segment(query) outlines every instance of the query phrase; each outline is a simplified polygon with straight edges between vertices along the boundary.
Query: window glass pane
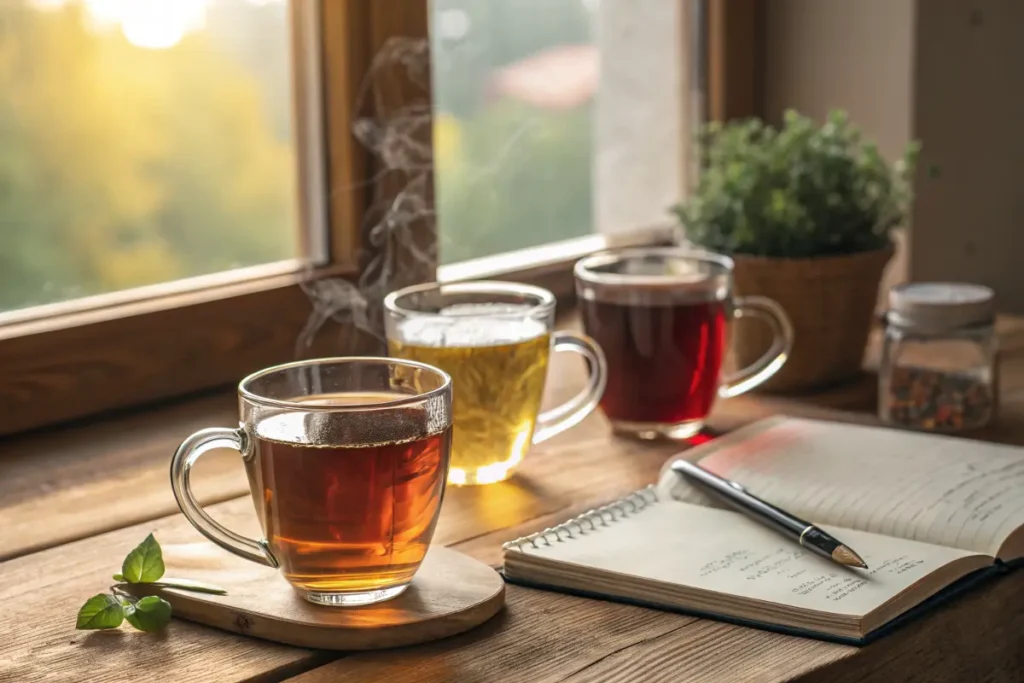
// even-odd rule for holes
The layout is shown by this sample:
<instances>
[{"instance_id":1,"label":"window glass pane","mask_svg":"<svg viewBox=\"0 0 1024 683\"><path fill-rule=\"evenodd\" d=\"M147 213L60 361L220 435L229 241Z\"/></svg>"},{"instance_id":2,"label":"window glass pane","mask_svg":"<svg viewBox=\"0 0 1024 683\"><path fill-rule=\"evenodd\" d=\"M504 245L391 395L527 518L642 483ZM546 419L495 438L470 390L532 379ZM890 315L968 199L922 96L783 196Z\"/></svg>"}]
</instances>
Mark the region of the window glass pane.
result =
<instances>
[{"instance_id":1,"label":"window glass pane","mask_svg":"<svg viewBox=\"0 0 1024 683\"><path fill-rule=\"evenodd\" d=\"M296 257L298 253L295 153L292 137L292 95L287 0L1 0L0 5L0 312Z\"/></svg>"},{"instance_id":2,"label":"window glass pane","mask_svg":"<svg viewBox=\"0 0 1024 683\"><path fill-rule=\"evenodd\" d=\"M594 37L596 1L576 0L433 0L431 24L434 75L436 196L440 237L440 261L448 263L590 234L592 230L592 117L598 77L598 60Z\"/></svg>"}]
</instances>

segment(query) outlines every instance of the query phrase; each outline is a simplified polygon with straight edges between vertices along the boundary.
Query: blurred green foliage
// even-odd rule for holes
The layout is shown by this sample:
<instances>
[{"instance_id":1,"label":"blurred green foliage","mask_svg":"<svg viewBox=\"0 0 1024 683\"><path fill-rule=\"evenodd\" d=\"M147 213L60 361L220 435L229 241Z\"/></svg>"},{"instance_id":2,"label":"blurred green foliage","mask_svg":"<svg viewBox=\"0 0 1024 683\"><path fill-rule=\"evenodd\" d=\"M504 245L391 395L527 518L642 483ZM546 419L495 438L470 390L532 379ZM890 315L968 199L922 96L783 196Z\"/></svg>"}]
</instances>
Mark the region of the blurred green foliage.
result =
<instances>
[{"instance_id":1,"label":"blurred green foliage","mask_svg":"<svg viewBox=\"0 0 1024 683\"><path fill-rule=\"evenodd\" d=\"M432 49L435 73L435 106L438 111L465 119L477 113L480 108L486 106L485 92L487 79L495 70L559 45L590 44L593 40L592 18L581 0L431 0L432 26ZM464 33L449 34L455 28L464 29Z\"/></svg>"},{"instance_id":2,"label":"blurred green foliage","mask_svg":"<svg viewBox=\"0 0 1024 683\"><path fill-rule=\"evenodd\" d=\"M257 4L244 0L218 0L209 4L205 29L164 50L148 50L131 45L115 27L97 28L80 2L43 10L28 0L0 0L0 312L293 257L298 251L296 172L291 137L292 100L286 2ZM445 10L455 11L465 34L447 42L434 30L437 188L443 262L451 262L586 234L591 230L591 108L589 103L568 111L545 110L489 95L488 80L496 70L551 47L592 42L592 17L581 0L432 0L434 27Z\"/></svg>"},{"instance_id":3,"label":"blurred green foliage","mask_svg":"<svg viewBox=\"0 0 1024 683\"><path fill-rule=\"evenodd\" d=\"M898 161L889 165L873 143L864 140L860 130L849 123L846 113L834 110L822 126L790 110L779 130L754 120L709 125L700 138L705 162L694 196L674 209L684 227L687 238L704 248L723 253L795 258L852 253L883 248L891 242L891 230L905 221L912 197L912 182L919 145L912 143Z\"/></svg>"},{"instance_id":4,"label":"blurred green foliage","mask_svg":"<svg viewBox=\"0 0 1024 683\"><path fill-rule=\"evenodd\" d=\"M436 190L440 232L440 257L444 264L589 234L592 230L592 109L591 101L569 110L546 109L492 95L488 81L500 69L558 46L593 44L593 19L582 0L435 0L432 4L434 65ZM463 35L445 37L452 20L466 30Z\"/></svg>"},{"instance_id":5,"label":"blurred green foliage","mask_svg":"<svg viewBox=\"0 0 1024 683\"><path fill-rule=\"evenodd\" d=\"M80 4L43 11L24 2L0 2L0 311L288 258L296 254L295 167L287 126L268 112L268 100L256 77L227 51L209 44L207 32L192 34L168 50L147 50L130 45L118 31L95 31ZM249 12L259 8L238 0L218 4ZM284 80L283 107L290 107Z\"/></svg>"},{"instance_id":6,"label":"blurred green foliage","mask_svg":"<svg viewBox=\"0 0 1024 683\"><path fill-rule=\"evenodd\" d=\"M441 222L441 258L446 263L528 247L587 234L591 231L591 129L589 107L563 112L538 112L526 105L505 100L492 105L485 111L459 125L459 155L439 164L436 187L439 218Z\"/></svg>"}]
</instances>

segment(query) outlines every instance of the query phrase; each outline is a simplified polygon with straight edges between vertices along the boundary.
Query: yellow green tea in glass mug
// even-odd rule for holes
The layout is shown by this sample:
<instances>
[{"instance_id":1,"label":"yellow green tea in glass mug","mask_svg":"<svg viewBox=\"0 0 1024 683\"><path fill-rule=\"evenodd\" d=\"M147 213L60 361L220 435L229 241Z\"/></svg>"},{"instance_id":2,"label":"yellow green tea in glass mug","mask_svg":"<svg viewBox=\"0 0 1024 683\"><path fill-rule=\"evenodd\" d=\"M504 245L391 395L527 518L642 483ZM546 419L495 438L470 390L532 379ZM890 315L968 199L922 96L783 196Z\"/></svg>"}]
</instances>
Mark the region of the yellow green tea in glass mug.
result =
<instances>
[{"instance_id":1,"label":"yellow green tea in glass mug","mask_svg":"<svg viewBox=\"0 0 1024 683\"><path fill-rule=\"evenodd\" d=\"M385 301L389 355L442 368L453 380L453 440L449 482L455 484L485 484L504 480L512 474L531 446L575 425L594 409L606 384L603 352L588 337L553 331L555 296L545 289L520 284L496 282L469 282L444 285L436 283L411 287L390 294ZM551 351L573 351L586 357L591 373L588 387L569 402L548 411L540 411Z\"/></svg>"}]
</instances>

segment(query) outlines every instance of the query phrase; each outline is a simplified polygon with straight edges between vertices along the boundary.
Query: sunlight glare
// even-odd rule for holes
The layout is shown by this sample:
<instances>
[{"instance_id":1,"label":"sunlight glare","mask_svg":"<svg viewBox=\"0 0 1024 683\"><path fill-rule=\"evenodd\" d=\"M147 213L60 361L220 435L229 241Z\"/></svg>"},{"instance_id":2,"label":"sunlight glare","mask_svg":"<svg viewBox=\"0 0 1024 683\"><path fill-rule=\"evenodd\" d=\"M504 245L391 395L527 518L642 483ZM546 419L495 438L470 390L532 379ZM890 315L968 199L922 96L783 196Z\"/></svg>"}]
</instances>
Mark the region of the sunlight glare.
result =
<instances>
[{"instance_id":1,"label":"sunlight glare","mask_svg":"<svg viewBox=\"0 0 1024 683\"><path fill-rule=\"evenodd\" d=\"M31 0L31 3L35 9L46 11L55 11L63 9L67 0Z\"/></svg>"},{"instance_id":2,"label":"sunlight glare","mask_svg":"<svg viewBox=\"0 0 1024 683\"><path fill-rule=\"evenodd\" d=\"M166 49L178 44L187 33L204 27L208 0L85 0L85 4L94 21L101 25L118 25L126 39L135 46L150 49Z\"/></svg>"}]
</instances>

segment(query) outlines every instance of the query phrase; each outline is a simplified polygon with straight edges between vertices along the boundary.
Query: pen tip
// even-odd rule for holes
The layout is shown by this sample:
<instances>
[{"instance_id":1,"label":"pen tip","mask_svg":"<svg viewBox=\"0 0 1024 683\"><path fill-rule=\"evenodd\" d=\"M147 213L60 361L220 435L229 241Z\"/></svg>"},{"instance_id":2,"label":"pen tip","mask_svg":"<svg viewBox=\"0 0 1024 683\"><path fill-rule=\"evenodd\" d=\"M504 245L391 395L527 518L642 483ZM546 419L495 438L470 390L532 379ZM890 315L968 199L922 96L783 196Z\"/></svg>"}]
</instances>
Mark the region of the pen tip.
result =
<instances>
[{"instance_id":1,"label":"pen tip","mask_svg":"<svg viewBox=\"0 0 1024 683\"><path fill-rule=\"evenodd\" d=\"M837 562L844 565L865 569L869 567L858 554L848 547L844 545L839 545L831 554L833 559Z\"/></svg>"}]
</instances>

